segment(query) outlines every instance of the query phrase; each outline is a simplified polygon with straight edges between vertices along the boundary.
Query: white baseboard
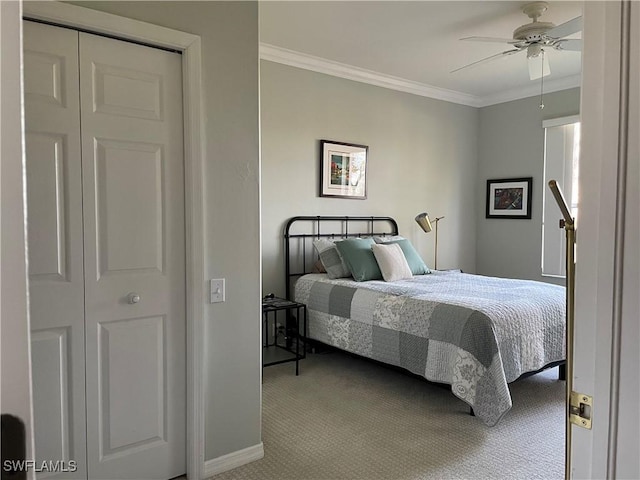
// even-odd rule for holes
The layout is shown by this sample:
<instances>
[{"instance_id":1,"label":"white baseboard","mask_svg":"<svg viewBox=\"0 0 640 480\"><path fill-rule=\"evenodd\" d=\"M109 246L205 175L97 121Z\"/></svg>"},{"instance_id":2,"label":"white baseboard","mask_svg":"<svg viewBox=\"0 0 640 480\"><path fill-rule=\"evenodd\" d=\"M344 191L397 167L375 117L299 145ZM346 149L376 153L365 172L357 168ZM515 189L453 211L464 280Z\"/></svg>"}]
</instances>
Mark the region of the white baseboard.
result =
<instances>
[{"instance_id":1,"label":"white baseboard","mask_svg":"<svg viewBox=\"0 0 640 480\"><path fill-rule=\"evenodd\" d=\"M264 457L264 451L263 444L261 441L259 444L240 450L233 452L211 460L205 461L203 473L203 478L207 478L260 459Z\"/></svg>"}]
</instances>

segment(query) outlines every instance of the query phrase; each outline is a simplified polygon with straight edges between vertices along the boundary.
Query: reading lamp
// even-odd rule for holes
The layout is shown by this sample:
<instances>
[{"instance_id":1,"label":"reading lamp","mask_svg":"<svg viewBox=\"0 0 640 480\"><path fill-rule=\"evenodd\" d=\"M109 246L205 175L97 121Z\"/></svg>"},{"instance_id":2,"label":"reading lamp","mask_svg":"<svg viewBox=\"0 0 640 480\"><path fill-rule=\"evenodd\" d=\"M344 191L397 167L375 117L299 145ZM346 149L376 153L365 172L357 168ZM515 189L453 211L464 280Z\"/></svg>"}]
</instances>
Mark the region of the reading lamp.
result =
<instances>
[{"instance_id":1,"label":"reading lamp","mask_svg":"<svg viewBox=\"0 0 640 480\"><path fill-rule=\"evenodd\" d=\"M573 346L575 318L575 254L576 236L575 221L560 188L555 180L550 180L548 184L553 194L563 216L560 222L560 228L565 228L566 238L566 329L565 336L567 340L566 345L566 358L569 359L566 366L566 395L567 401L573 397L573 362L569 361L573 358ZM566 453L570 459L572 440L572 433L571 424L574 423L581 426L585 425L584 420L571 409L565 420ZM565 475L569 476L571 472L570 461L565 467Z\"/></svg>"},{"instance_id":2,"label":"reading lamp","mask_svg":"<svg viewBox=\"0 0 640 480\"><path fill-rule=\"evenodd\" d=\"M423 212L416 216L415 220L425 233L428 233L432 231L432 224L427 213ZM435 223L435 241L434 264L434 269L437 270L437 260L438 238L438 222L445 217L443 216L434 218L433 222Z\"/></svg>"}]
</instances>

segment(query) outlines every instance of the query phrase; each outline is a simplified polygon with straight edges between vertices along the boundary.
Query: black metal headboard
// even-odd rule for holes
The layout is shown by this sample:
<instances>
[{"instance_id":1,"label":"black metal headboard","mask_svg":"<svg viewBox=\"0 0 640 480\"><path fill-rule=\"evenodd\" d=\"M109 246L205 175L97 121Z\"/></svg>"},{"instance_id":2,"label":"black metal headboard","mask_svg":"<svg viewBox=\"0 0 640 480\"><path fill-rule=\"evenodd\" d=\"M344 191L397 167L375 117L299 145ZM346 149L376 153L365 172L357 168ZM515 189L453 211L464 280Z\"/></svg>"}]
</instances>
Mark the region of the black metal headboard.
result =
<instances>
[{"instance_id":1,"label":"black metal headboard","mask_svg":"<svg viewBox=\"0 0 640 480\"><path fill-rule=\"evenodd\" d=\"M284 233L285 249L285 277L286 299L292 299L292 286L296 278L311 272L314 264L318 257L312 245L312 240L320 238L333 238L337 239L353 237L399 235L397 223L392 217L366 216L297 216L291 218L286 224Z\"/></svg>"}]
</instances>

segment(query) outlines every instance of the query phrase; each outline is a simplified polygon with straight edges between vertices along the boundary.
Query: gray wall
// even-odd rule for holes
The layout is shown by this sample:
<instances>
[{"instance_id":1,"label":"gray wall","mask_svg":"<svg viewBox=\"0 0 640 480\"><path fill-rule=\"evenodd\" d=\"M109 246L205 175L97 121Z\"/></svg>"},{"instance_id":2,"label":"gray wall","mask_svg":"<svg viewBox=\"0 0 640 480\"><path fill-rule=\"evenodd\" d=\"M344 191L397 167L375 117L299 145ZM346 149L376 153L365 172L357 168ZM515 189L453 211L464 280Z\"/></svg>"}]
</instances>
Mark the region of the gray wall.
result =
<instances>
[{"instance_id":1,"label":"gray wall","mask_svg":"<svg viewBox=\"0 0 640 480\"><path fill-rule=\"evenodd\" d=\"M542 120L579 113L579 88L544 95L545 109L538 109L539 97L534 97L476 109L406 94L269 62L261 61L262 198L263 240L263 292L284 293L282 231L285 220L294 215L338 214L351 215L391 215L398 219L401 232L412 240L429 265L433 265L434 235L424 235L413 221L413 215L425 209L432 215L447 216L440 224L439 268L457 268L486 275L540 280L560 283L564 280L542 277L540 268L544 135ZM321 138L369 145L368 199L362 201L318 197L319 169L318 142ZM532 220L485 219L486 179L533 176Z\"/></svg>"},{"instance_id":2,"label":"gray wall","mask_svg":"<svg viewBox=\"0 0 640 480\"><path fill-rule=\"evenodd\" d=\"M261 60L262 222L263 244L263 291L284 294L283 225L289 217L299 215L382 215L395 217L399 224L400 233L411 240L429 265L433 265L434 234L423 234L412 218L425 209L432 216L447 216L439 225L438 268L460 268L470 272L475 271L476 176L478 125L478 109L416 96ZM322 139L369 145L367 200L338 199L319 197L319 143Z\"/></svg>"},{"instance_id":3,"label":"gray wall","mask_svg":"<svg viewBox=\"0 0 640 480\"><path fill-rule=\"evenodd\" d=\"M258 53L258 2L134 2L82 2L83 6L199 35L202 40L202 70L205 153L205 277L210 278L226 278L226 303L205 306L206 390L206 459L212 459L260 443L261 382L260 351L260 255Z\"/></svg>"},{"instance_id":4,"label":"gray wall","mask_svg":"<svg viewBox=\"0 0 640 480\"><path fill-rule=\"evenodd\" d=\"M576 88L544 95L544 109L539 109L539 97L533 97L481 108L479 115L479 154L478 158L476 207L477 219L476 242L477 273L485 275L540 280L563 284L565 281L541 276L542 202L544 183L543 173L544 137L542 120L578 114L580 103L580 90ZM486 179L533 177L532 220L485 219L486 191Z\"/></svg>"}]
</instances>

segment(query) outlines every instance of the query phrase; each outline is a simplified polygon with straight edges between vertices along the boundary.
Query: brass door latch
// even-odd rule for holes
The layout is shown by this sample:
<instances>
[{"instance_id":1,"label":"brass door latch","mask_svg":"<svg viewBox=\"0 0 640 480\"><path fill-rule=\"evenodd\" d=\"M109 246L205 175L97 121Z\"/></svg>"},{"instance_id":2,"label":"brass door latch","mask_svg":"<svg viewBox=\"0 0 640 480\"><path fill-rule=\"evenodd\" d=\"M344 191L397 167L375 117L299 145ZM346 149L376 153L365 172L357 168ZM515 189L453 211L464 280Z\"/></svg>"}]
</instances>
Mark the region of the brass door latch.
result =
<instances>
[{"instance_id":1,"label":"brass door latch","mask_svg":"<svg viewBox=\"0 0 640 480\"><path fill-rule=\"evenodd\" d=\"M591 396L572 391L571 393L569 405L569 418L570 422L581 427L588 429L592 429L592 413L593 399Z\"/></svg>"}]
</instances>

